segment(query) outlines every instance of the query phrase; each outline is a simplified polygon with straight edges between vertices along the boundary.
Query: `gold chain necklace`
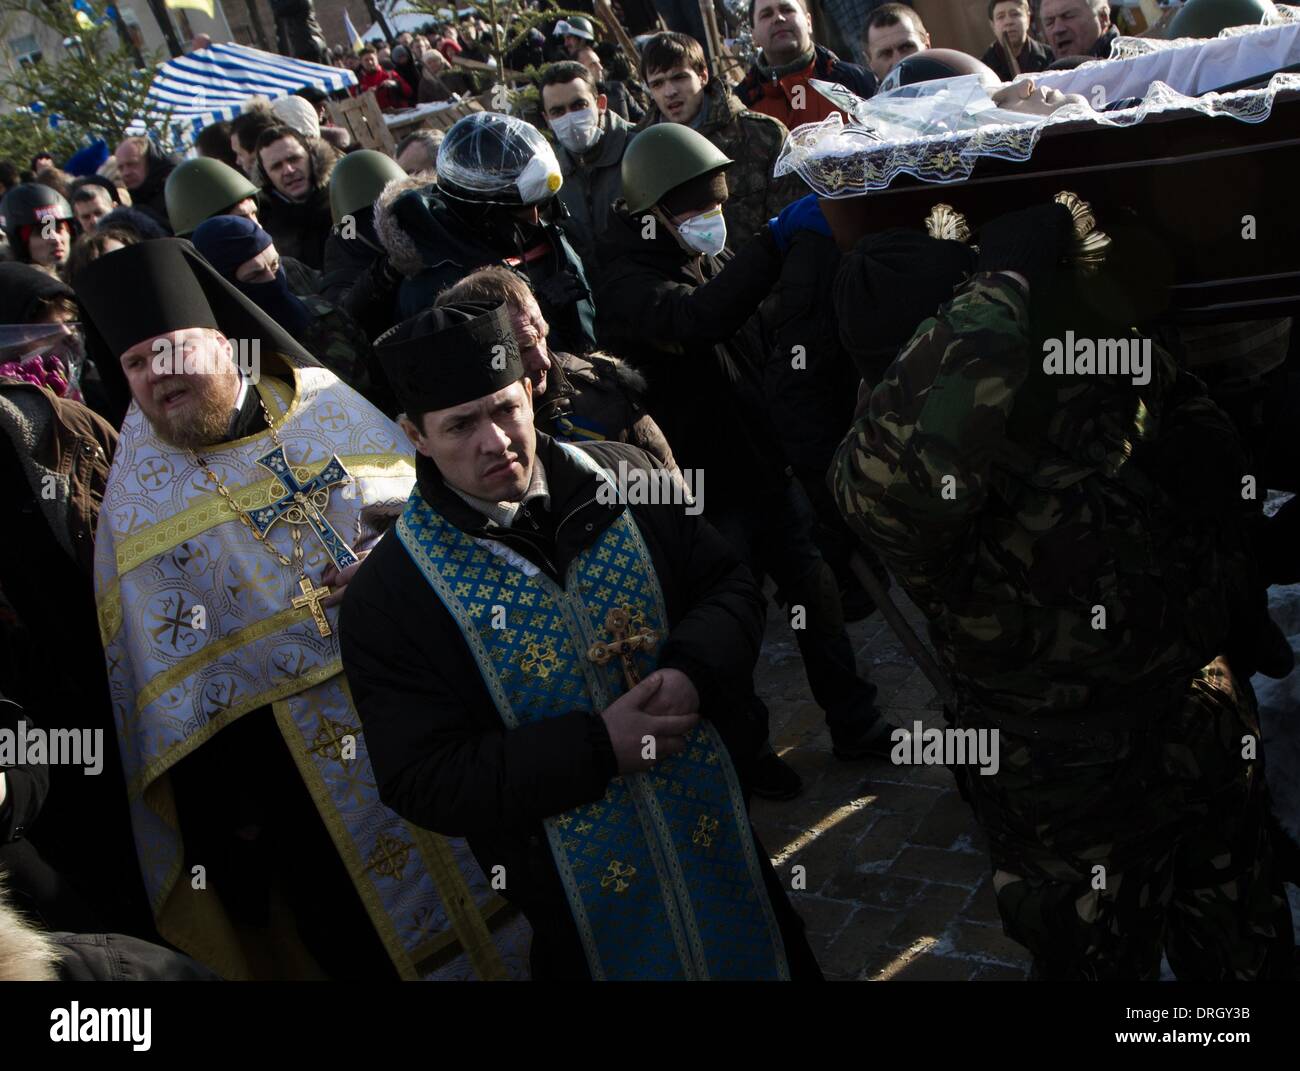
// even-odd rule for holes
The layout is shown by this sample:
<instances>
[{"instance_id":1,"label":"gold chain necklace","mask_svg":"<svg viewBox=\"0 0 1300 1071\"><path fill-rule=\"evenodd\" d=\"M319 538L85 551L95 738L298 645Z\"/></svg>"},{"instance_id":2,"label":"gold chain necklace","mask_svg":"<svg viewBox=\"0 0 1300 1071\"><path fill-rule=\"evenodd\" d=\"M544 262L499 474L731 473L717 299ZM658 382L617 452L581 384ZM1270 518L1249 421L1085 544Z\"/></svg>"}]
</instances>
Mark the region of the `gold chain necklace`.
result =
<instances>
[{"instance_id":1,"label":"gold chain necklace","mask_svg":"<svg viewBox=\"0 0 1300 1071\"><path fill-rule=\"evenodd\" d=\"M288 558L271 545L267 536L254 525L247 512L239 507L230 491L207 463L192 449L188 449L191 461L205 472L207 477L228 504L235 515L260 545L283 566L295 569L298 575L298 585L302 593L290 600L294 608L308 607L321 637L328 637L333 632L319 601L330 593L327 587L316 588L306 576L300 530L296 524L290 526L294 557ZM283 446L264 399L259 393L258 400L273 443L283 451Z\"/></svg>"}]
</instances>

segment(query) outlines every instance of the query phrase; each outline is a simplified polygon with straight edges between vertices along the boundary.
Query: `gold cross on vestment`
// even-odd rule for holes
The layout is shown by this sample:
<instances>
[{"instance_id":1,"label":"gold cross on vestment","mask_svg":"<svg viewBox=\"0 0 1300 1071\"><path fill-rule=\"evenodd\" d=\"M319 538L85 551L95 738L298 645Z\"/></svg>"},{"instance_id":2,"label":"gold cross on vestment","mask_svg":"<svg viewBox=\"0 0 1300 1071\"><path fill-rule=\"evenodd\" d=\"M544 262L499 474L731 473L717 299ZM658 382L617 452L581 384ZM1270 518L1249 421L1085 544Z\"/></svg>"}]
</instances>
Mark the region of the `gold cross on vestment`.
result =
<instances>
[{"instance_id":1,"label":"gold cross on vestment","mask_svg":"<svg viewBox=\"0 0 1300 1071\"><path fill-rule=\"evenodd\" d=\"M659 641L659 634L654 629L631 633L632 615L630 607L610 609L605 618L605 627L612 637L612 641L598 641L589 647L588 656L589 660L599 665L605 665L617 656L621 661L624 675L628 688L633 688L641 679L631 656L636 651L653 652Z\"/></svg>"},{"instance_id":2,"label":"gold cross on vestment","mask_svg":"<svg viewBox=\"0 0 1300 1071\"><path fill-rule=\"evenodd\" d=\"M303 577L298 583L303 594L292 599L292 604L296 609L305 606L309 607L320 636L327 637L331 635L332 630L324 611L320 604L321 599L329 595L329 589L325 587L315 588L309 578Z\"/></svg>"},{"instance_id":3,"label":"gold cross on vestment","mask_svg":"<svg viewBox=\"0 0 1300 1071\"><path fill-rule=\"evenodd\" d=\"M602 889L613 888L614 892L620 894L626 891L630 886L631 880L637 872L635 867L617 860L611 860L608 864L606 872L601 876L600 883Z\"/></svg>"},{"instance_id":4,"label":"gold cross on vestment","mask_svg":"<svg viewBox=\"0 0 1300 1071\"><path fill-rule=\"evenodd\" d=\"M692 840L694 844L707 848L712 846L713 837L717 835L719 828L719 823L717 819L702 813L698 818L697 826L693 833Z\"/></svg>"}]
</instances>

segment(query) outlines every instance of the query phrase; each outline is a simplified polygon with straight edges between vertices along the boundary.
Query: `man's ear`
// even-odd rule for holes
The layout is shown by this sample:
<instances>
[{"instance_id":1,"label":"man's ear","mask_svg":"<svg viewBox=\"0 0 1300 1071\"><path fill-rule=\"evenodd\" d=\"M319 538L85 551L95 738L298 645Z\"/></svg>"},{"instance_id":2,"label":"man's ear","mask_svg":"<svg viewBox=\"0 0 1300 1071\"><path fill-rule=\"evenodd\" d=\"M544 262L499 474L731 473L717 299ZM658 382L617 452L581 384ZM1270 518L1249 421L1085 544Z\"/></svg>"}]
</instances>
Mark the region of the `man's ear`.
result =
<instances>
[{"instance_id":1,"label":"man's ear","mask_svg":"<svg viewBox=\"0 0 1300 1071\"><path fill-rule=\"evenodd\" d=\"M706 67L705 69L699 72L700 81L702 86L707 85L709 81L709 73Z\"/></svg>"},{"instance_id":2,"label":"man's ear","mask_svg":"<svg viewBox=\"0 0 1300 1071\"><path fill-rule=\"evenodd\" d=\"M403 432L417 452L423 453L421 447L423 435L420 429L409 419L405 413L400 413L396 419Z\"/></svg>"},{"instance_id":3,"label":"man's ear","mask_svg":"<svg viewBox=\"0 0 1300 1071\"><path fill-rule=\"evenodd\" d=\"M1109 7L1098 13L1102 32L1106 32L1111 23L1111 13Z\"/></svg>"},{"instance_id":4,"label":"man's ear","mask_svg":"<svg viewBox=\"0 0 1300 1071\"><path fill-rule=\"evenodd\" d=\"M531 378L526 373L521 379L529 404L530 414L533 410L533 386Z\"/></svg>"},{"instance_id":5,"label":"man's ear","mask_svg":"<svg viewBox=\"0 0 1300 1071\"><path fill-rule=\"evenodd\" d=\"M607 96L604 94L599 94L596 99L596 101L598 116L603 115L607 107Z\"/></svg>"}]
</instances>

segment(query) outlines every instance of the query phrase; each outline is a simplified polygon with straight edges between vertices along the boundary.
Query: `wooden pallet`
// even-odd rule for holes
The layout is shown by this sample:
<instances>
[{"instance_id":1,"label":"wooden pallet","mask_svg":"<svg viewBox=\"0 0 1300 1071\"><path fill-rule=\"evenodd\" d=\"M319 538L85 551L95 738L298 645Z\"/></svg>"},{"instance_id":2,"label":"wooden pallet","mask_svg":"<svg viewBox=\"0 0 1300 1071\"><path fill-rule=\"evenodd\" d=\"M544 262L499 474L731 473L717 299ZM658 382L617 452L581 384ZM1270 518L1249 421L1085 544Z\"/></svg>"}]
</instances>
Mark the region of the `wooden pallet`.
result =
<instances>
[{"instance_id":1,"label":"wooden pallet","mask_svg":"<svg viewBox=\"0 0 1300 1071\"><path fill-rule=\"evenodd\" d=\"M340 101L326 100L327 111L333 124L348 129L355 143L364 148L378 150L391 156L395 155L396 142L375 97L373 89L352 98Z\"/></svg>"}]
</instances>

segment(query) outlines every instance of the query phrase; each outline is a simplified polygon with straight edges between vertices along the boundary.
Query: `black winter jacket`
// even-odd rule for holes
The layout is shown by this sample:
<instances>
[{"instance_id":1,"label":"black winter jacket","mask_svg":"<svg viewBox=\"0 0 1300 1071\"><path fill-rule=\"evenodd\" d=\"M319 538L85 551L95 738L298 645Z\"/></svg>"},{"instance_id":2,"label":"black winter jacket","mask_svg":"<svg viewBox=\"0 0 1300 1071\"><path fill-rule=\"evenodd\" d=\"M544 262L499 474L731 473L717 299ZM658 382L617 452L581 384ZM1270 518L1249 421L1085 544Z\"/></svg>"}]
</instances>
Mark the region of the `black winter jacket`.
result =
<instances>
[{"instance_id":1,"label":"black winter jacket","mask_svg":"<svg viewBox=\"0 0 1300 1071\"><path fill-rule=\"evenodd\" d=\"M34 823L40 812L49 788L49 766L45 764L21 764L13 766L0 766L0 773L5 774L5 799L0 805L0 845L22 838L27 829ZM17 735L21 721L29 731L32 727L30 720L23 717L21 707L0 695L0 731Z\"/></svg>"},{"instance_id":2,"label":"black winter jacket","mask_svg":"<svg viewBox=\"0 0 1300 1071\"><path fill-rule=\"evenodd\" d=\"M606 354L591 354L584 358L551 350L550 382L543 398L534 397L534 422L537 429L567 442L581 442L596 439L629 443L645 451L657 465L672 473L679 473L669 442L645 408L646 383L642 375L625 362Z\"/></svg>"},{"instance_id":3,"label":"black winter jacket","mask_svg":"<svg viewBox=\"0 0 1300 1071\"><path fill-rule=\"evenodd\" d=\"M296 259L311 268L320 270L323 266L325 245L333 226L329 200L328 183L313 188L307 199L301 202L290 202L272 187L265 188L260 199L259 221L262 228L270 234L279 253Z\"/></svg>"},{"instance_id":4,"label":"black winter jacket","mask_svg":"<svg viewBox=\"0 0 1300 1071\"><path fill-rule=\"evenodd\" d=\"M761 306L766 344L763 378L763 392L789 462L801 476L820 484L852 420L860 375L840 340L833 300L834 281L841 258L831 238L807 231L796 234L785 256L779 280Z\"/></svg>"},{"instance_id":5,"label":"black winter jacket","mask_svg":"<svg viewBox=\"0 0 1300 1071\"><path fill-rule=\"evenodd\" d=\"M483 228L472 223L472 210L461 210L432 183L422 182L409 185L392 184L376 203L375 230L395 269L406 276L398 291L398 317L403 320L431 306L439 293L479 267L503 264L527 279L534 290L540 308L551 329L550 344L566 352L583 353L593 349L595 312L589 294L589 276L581 259L557 223L544 219L538 235L537 248L545 248L545 255L521 263L519 248L496 245ZM562 272L572 274L584 296L561 303L548 299L547 288ZM551 211L563 209L557 203Z\"/></svg>"},{"instance_id":6,"label":"black winter jacket","mask_svg":"<svg viewBox=\"0 0 1300 1071\"><path fill-rule=\"evenodd\" d=\"M344 311L358 323L372 341L396 323L396 296L403 277L390 266L387 253L374 231L373 207L367 207L355 213L356 235L345 239L335 227L325 243L323 275L320 294L324 299Z\"/></svg>"},{"instance_id":7,"label":"black winter jacket","mask_svg":"<svg viewBox=\"0 0 1300 1071\"><path fill-rule=\"evenodd\" d=\"M680 468L703 468L710 478L706 508L715 518L734 505L782 486L789 470L761 393L763 342L754 313L777 280L783 263L766 227L735 253L713 258L689 254L661 227L648 239L640 221L630 218L621 203L597 249L601 267L597 289L597 336L602 347L630 362L646 376L649 385L648 408L668 439Z\"/></svg>"},{"instance_id":8,"label":"black winter jacket","mask_svg":"<svg viewBox=\"0 0 1300 1071\"><path fill-rule=\"evenodd\" d=\"M166 181L176 166L176 162L161 150L151 138L147 152L148 168L145 180L135 189L129 191L131 198L131 207L143 212L171 232L171 227L166 207L165 190Z\"/></svg>"},{"instance_id":9,"label":"black winter jacket","mask_svg":"<svg viewBox=\"0 0 1300 1071\"><path fill-rule=\"evenodd\" d=\"M278 45L283 54L317 63L325 63L327 46L322 29L317 19L312 0L269 0L275 20Z\"/></svg>"}]
</instances>

